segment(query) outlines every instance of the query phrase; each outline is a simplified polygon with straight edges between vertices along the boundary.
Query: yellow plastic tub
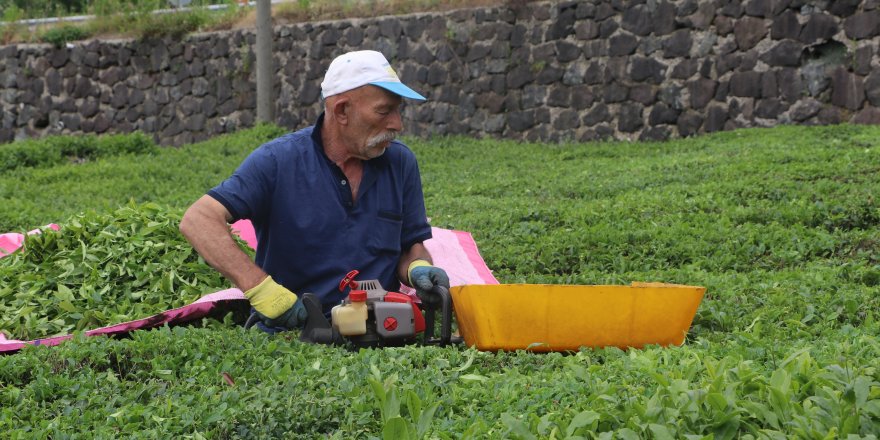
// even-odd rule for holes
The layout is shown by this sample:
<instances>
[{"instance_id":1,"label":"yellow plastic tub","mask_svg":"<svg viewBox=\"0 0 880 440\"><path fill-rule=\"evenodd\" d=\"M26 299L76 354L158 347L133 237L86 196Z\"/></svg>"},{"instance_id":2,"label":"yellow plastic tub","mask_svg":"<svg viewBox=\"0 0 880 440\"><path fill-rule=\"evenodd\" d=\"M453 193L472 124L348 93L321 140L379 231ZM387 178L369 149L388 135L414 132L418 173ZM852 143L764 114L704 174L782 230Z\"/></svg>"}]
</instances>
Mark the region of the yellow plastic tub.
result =
<instances>
[{"instance_id":1,"label":"yellow plastic tub","mask_svg":"<svg viewBox=\"0 0 880 440\"><path fill-rule=\"evenodd\" d=\"M665 345L682 345L706 289L702 287L657 283L634 283L629 286L597 285L547 285L525 284L473 285L457 286L450 289L460 333L467 345L486 351L527 349L540 352L576 350L582 347L603 347L608 346L639 348L649 344Z\"/></svg>"}]
</instances>

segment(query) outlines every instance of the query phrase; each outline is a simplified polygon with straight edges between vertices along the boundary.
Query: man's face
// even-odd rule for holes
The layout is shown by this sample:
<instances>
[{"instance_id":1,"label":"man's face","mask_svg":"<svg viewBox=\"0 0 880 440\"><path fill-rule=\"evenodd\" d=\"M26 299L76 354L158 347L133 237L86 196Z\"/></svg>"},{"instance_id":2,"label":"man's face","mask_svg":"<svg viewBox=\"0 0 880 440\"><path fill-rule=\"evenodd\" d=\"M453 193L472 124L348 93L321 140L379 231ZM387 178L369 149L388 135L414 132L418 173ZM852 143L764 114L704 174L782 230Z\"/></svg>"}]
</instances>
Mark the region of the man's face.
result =
<instances>
[{"instance_id":1,"label":"man's face","mask_svg":"<svg viewBox=\"0 0 880 440\"><path fill-rule=\"evenodd\" d=\"M357 89L352 100L352 111L348 128L349 149L353 156L363 160L367 160L381 156L389 145L403 129L401 113L402 97L379 87L369 85Z\"/></svg>"}]
</instances>

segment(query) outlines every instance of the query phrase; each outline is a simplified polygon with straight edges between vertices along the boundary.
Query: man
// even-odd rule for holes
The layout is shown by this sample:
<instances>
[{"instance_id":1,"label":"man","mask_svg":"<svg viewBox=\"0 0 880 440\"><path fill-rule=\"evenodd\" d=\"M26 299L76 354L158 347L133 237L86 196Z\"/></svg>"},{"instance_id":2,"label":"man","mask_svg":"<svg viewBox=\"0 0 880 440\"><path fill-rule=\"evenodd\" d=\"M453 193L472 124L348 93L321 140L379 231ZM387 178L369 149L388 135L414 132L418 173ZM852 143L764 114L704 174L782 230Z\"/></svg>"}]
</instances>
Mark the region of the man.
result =
<instances>
[{"instance_id":1,"label":"man","mask_svg":"<svg viewBox=\"0 0 880 440\"><path fill-rule=\"evenodd\" d=\"M447 273L432 264L431 256L422 243L431 237L415 155L395 138L403 129L401 110L403 98L424 101L424 97L402 83L383 55L374 51L354 51L333 59L321 84L325 107L315 125L270 141L252 152L232 175L194 203L184 214L179 230L206 261L242 290L260 319L259 327L270 332L303 326L306 316L297 294L312 292L321 300L325 314L344 297L337 284L352 269L360 270L360 279L378 279L386 290L396 290L400 281L428 293L439 286L450 287ZM226 224L244 218L252 220L258 240L255 263L237 247Z\"/></svg>"}]
</instances>

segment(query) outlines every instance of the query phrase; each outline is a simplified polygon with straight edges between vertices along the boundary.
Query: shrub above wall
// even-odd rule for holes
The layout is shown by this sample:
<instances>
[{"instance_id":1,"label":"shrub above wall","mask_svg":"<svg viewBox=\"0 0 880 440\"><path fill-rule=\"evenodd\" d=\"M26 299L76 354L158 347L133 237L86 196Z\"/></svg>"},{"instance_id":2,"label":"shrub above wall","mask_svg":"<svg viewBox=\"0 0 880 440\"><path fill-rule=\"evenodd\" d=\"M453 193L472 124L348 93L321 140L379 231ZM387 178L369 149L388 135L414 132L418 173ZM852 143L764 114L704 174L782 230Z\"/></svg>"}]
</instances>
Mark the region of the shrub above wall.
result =
<instances>
[{"instance_id":1,"label":"shrub above wall","mask_svg":"<svg viewBox=\"0 0 880 440\"><path fill-rule=\"evenodd\" d=\"M370 48L384 52L404 80L430 99L425 103L405 106L405 125L412 135L463 134L532 140L661 139L743 127L785 124L880 123L880 1L651 1L546 2L430 13L277 26L275 30L276 122L293 130L313 123L320 111L320 79L333 57L345 51ZM58 48L45 45L19 45L0 48L0 141L60 134L144 131L163 144L180 145L254 125L256 104L254 36L252 29L192 35L182 40L94 41Z\"/></svg>"}]
</instances>

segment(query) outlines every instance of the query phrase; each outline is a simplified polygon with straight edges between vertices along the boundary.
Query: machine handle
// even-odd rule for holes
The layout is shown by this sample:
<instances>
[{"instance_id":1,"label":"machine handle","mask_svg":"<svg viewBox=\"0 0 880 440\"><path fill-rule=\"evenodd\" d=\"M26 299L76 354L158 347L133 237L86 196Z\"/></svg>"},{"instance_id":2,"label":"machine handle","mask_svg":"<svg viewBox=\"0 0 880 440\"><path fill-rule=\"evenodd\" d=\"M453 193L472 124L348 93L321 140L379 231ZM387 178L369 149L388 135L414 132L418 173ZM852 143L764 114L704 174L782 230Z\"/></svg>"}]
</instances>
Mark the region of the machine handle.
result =
<instances>
[{"instance_id":1,"label":"machine handle","mask_svg":"<svg viewBox=\"0 0 880 440\"><path fill-rule=\"evenodd\" d=\"M441 331L440 338L434 338L434 318L436 310L436 305L423 302L425 306L425 312L426 326L424 338L425 344L434 344L442 346L448 345L451 341L451 336L452 332L451 325L453 308L451 296L447 288L440 286L435 286L432 292L440 297L441 301Z\"/></svg>"},{"instance_id":2,"label":"machine handle","mask_svg":"<svg viewBox=\"0 0 880 440\"><path fill-rule=\"evenodd\" d=\"M307 311L307 319L300 335L300 340L304 342L334 345L342 345L346 342L339 332L333 328L329 320L324 316L321 304L315 295L311 293L305 293L300 300Z\"/></svg>"}]
</instances>

